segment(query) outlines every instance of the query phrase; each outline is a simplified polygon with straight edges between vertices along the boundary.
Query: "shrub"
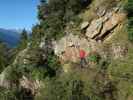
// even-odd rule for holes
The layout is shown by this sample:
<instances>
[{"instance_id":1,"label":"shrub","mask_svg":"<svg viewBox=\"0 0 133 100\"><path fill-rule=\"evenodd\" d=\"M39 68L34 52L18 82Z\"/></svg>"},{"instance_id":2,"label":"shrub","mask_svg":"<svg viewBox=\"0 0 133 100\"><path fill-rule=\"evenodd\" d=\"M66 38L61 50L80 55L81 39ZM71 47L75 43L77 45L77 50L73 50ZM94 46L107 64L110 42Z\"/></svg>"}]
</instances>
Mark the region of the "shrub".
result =
<instances>
[{"instance_id":1,"label":"shrub","mask_svg":"<svg viewBox=\"0 0 133 100\"><path fill-rule=\"evenodd\" d=\"M36 48L38 45L38 43L42 42L41 41L41 37L44 36L44 32L43 28L39 25L36 25L32 27L32 31L31 42L31 46Z\"/></svg>"},{"instance_id":2,"label":"shrub","mask_svg":"<svg viewBox=\"0 0 133 100\"><path fill-rule=\"evenodd\" d=\"M3 88L0 87L0 96L1 100L18 100L20 99L17 99L16 92L15 90L11 90Z\"/></svg>"},{"instance_id":3,"label":"shrub","mask_svg":"<svg viewBox=\"0 0 133 100\"><path fill-rule=\"evenodd\" d=\"M24 28L22 32L21 31L20 43L18 45L18 50L22 50L26 48L27 47L28 39L28 33Z\"/></svg>"},{"instance_id":4,"label":"shrub","mask_svg":"<svg viewBox=\"0 0 133 100\"><path fill-rule=\"evenodd\" d=\"M57 39L62 36L64 36L63 30L66 25L67 22L68 24L71 20L76 19L77 22L78 21L80 20L77 20L77 18L74 18L79 12L89 4L91 0L50 0L47 2L43 0L41 2L41 3L38 8L38 17L40 21L40 27L41 25L44 30L43 32L43 36L45 36L49 38L53 38ZM38 32L37 34L39 34Z\"/></svg>"},{"instance_id":5,"label":"shrub","mask_svg":"<svg viewBox=\"0 0 133 100\"><path fill-rule=\"evenodd\" d=\"M12 89L12 86L16 86L16 88L19 84L19 80L22 76L22 74L21 70L18 69L18 66L8 66L5 71L7 72L5 72L6 74L5 78L11 83L10 85Z\"/></svg>"},{"instance_id":6,"label":"shrub","mask_svg":"<svg viewBox=\"0 0 133 100\"><path fill-rule=\"evenodd\" d=\"M128 28L128 37L131 42L133 42L133 28Z\"/></svg>"},{"instance_id":7,"label":"shrub","mask_svg":"<svg viewBox=\"0 0 133 100\"><path fill-rule=\"evenodd\" d=\"M127 11L128 15L128 17L132 17L133 13L133 1L131 0L127 0L127 2L125 6L125 10Z\"/></svg>"},{"instance_id":8,"label":"shrub","mask_svg":"<svg viewBox=\"0 0 133 100\"><path fill-rule=\"evenodd\" d=\"M133 75L132 72L133 74L132 62L132 58L126 59L126 57L124 61L117 60L115 61L111 61L113 62L109 65L108 72L113 80L117 82L118 83L117 87L119 95L118 93L118 95L117 100L126 100L130 97L132 98L133 93L133 89L132 85L133 79L132 80Z\"/></svg>"},{"instance_id":9,"label":"shrub","mask_svg":"<svg viewBox=\"0 0 133 100\"><path fill-rule=\"evenodd\" d=\"M33 80L43 80L46 76L45 77L46 72L47 71L42 68L33 68L33 70L31 72L31 76Z\"/></svg>"},{"instance_id":10,"label":"shrub","mask_svg":"<svg viewBox=\"0 0 133 100\"><path fill-rule=\"evenodd\" d=\"M28 90L29 89L25 89L21 87L17 88L16 87L11 89L0 88L0 96L1 100L26 100L28 96L28 100L33 100L33 95L31 94L30 93ZM28 93L26 93L27 91Z\"/></svg>"},{"instance_id":11,"label":"shrub","mask_svg":"<svg viewBox=\"0 0 133 100\"><path fill-rule=\"evenodd\" d=\"M88 100L90 99L86 96L85 95L83 92L84 88L84 84L83 81L81 81L78 77L74 77L76 76L71 74L71 75L66 74L68 75L64 75L63 77L56 77L50 80L45 80L45 87L40 90L41 95L34 98L37 98L34 100L45 100L43 99L50 100Z\"/></svg>"},{"instance_id":12,"label":"shrub","mask_svg":"<svg viewBox=\"0 0 133 100\"><path fill-rule=\"evenodd\" d=\"M127 4L125 6L125 11L126 9L128 16L127 14L128 18L128 36L130 41L133 42L133 1L132 0L128 0Z\"/></svg>"},{"instance_id":13,"label":"shrub","mask_svg":"<svg viewBox=\"0 0 133 100\"><path fill-rule=\"evenodd\" d=\"M4 69L5 68L11 63L12 63L16 54L16 49L15 48L13 49L9 48L5 43L1 42L0 43L0 71L1 73Z\"/></svg>"},{"instance_id":14,"label":"shrub","mask_svg":"<svg viewBox=\"0 0 133 100\"><path fill-rule=\"evenodd\" d=\"M96 52L91 52L88 56L88 60L91 62L98 63L100 59L100 55Z\"/></svg>"}]
</instances>

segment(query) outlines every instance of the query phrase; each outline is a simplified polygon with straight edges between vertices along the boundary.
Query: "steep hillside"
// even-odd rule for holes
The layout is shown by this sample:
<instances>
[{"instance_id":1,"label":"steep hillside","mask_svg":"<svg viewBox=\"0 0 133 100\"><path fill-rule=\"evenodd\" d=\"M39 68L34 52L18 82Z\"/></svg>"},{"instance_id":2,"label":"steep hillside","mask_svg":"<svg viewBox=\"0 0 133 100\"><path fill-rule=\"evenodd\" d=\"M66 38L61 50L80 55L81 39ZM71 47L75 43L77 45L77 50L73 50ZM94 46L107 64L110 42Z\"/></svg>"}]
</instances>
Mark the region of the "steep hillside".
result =
<instances>
[{"instance_id":1,"label":"steep hillside","mask_svg":"<svg viewBox=\"0 0 133 100\"><path fill-rule=\"evenodd\" d=\"M65 0L50 0L47 2L44 0L42 0L38 8L38 13L39 23L33 27L32 32L31 40L27 42L26 48L20 51L16 57L13 63L6 67L4 71L0 75L0 84L1 88L0 93L0 97L4 99L6 97L10 100L15 98L17 100L36 100L133 100L133 46L128 30L129 31L130 22L128 15L130 11L126 10L127 5L133 6L132 2L130 0L130 4L127 0ZM85 54L81 54L81 50L85 52Z\"/></svg>"},{"instance_id":2,"label":"steep hillside","mask_svg":"<svg viewBox=\"0 0 133 100\"><path fill-rule=\"evenodd\" d=\"M7 46L14 47L18 44L20 38L20 34L16 31L3 29L0 29L0 41L5 42L7 44L9 45Z\"/></svg>"}]
</instances>

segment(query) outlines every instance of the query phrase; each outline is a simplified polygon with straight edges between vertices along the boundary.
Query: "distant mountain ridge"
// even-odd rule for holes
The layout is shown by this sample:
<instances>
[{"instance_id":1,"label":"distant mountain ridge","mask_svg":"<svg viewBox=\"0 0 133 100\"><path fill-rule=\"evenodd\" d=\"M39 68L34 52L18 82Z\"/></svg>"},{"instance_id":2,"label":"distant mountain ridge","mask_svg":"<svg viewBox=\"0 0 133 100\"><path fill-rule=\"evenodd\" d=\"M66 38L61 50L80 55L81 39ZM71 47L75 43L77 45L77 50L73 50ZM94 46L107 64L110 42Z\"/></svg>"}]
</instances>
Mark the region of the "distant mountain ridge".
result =
<instances>
[{"instance_id":1,"label":"distant mountain ridge","mask_svg":"<svg viewBox=\"0 0 133 100\"><path fill-rule=\"evenodd\" d=\"M18 45L16 44L18 44L20 39L20 35L18 31L14 30L11 30L0 28L0 41L4 42L5 43L10 47L14 47Z\"/></svg>"}]
</instances>

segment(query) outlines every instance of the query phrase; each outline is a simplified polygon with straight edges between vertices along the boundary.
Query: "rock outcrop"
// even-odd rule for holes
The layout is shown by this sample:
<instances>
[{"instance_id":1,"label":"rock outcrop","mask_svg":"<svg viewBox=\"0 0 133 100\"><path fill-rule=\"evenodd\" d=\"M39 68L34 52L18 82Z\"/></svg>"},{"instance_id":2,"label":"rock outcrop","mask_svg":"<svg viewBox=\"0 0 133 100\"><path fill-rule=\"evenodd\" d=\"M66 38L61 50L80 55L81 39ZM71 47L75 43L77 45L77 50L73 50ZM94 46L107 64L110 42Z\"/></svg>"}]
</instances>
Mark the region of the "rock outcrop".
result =
<instances>
[{"instance_id":1,"label":"rock outcrop","mask_svg":"<svg viewBox=\"0 0 133 100\"><path fill-rule=\"evenodd\" d=\"M36 81L31 80L24 76L20 79L20 86L25 89L27 89L31 91L32 95L35 95L41 87L42 85L42 83L38 80L34 80Z\"/></svg>"},{"instance_id":2,"label":"rock outcrop","mask_svg":"<svg viewBox=\"0 0 133 100\"><path fill-rule=\"evenodd\" d=\"M103 16L97 19L92 20L92 21L88 28L87 27L86 35L87 37L92 39L99 40L104 40L105 37L110 33L111 33L111 30L112 32L114 28L123 21L126 15L124 13L118 12L116 11L119 11L115 9L112 11L108 12L107 11L105 15L103 14L102 14Z\"/></svg>"},{"instance_id":3,"label":"rock outcrop","mask_svg":"<svg viewBox=\"0 0 133 100\"><path fill-rule=\"evenodd\" d=\"M18 63L22 65L32 65L30 64L35 65L39 63L39 62L46 59L46 54L42 48L38 48L34 49L27 48L23 50L17 55L17 56L13 64L14 65L18 64Z\"/></svg>"},{"instance_id":4,"label":"rock outcrop","mask_svg":"<svg viewBox=\"0 0 133 100\"><path fill-rule=\"evenodd\" d=\"M34 81L27 78L28 77L23 76L19 81L19 86L25 89L27 89L31 91L32 95L35 95L41 87L42 85L41 81L37 80L34 80ZM5 71L1 73L0 76L0 87L3 87L8 89L13 88L12 85L13 87L13 82L12 84L10 80L7 80L6 76L7 72Z\"/></svg>"},{"instance_id":5,"label":"rock outcrop","mask_svg":"<svg viewBox=\"0 0 133 100\"><path fill-rule=\"evenodd\" d=\"M119 11L120 8L119 7L115 7L115 8L109 11L103 10L105 9L101 10L99 8L98 13L98 18L94 18L90 23L86 21L83 22L80 27L81 33L82 34L85 36L81 37L77 36L79 35L73 35L73 33L68 31L67 32L68 34L62 38L61 39L61 40L53 42L53 48L55 52L56 55L64 61L70 61L77 62L79 59L79 50L78 48L79 46L87 52L87 54L91 51L96 51L98 52L99 43L101 44L104 39L105 40L115 29L124 19L126 15L124 13L120 12ZM99 42L100 40L101 42Z\"/></svg>"},{"instance_id":6,"label":"rock outcrop","mask_svg":"<svg viewBox=\"0 0 133 100\"><path fill-rule=\"evenodd\" d=\"M95 50L97 49L97 45L96 47L97 43L96 42L90 39L89 41L86 39L81 37L81 39L78 35L74 35L70 34L71 35L67 35L65 36L60 40L53 43L54 44L54 48L53 46L56 55L60 57L63 61L70 61L77 62L79 59L79 47L85 50L87 55L91 50Z\"/></svg>"},{"instance_id":7,"label":"rock outcrop","mask_svg":"<svg viewBox=\"0 0 133 100\"><path fill-rule=\"evenodd\" d=\"M94 36L98 36L96 35L100 34L101 28L102 30L103 23L103 19L101 18L99 19L93 20L90 25L87 29L86 34L87 37L92 39L96 37Z\"/></svg>"},{"instance_id":8,"label":"rock outcrop","mask_svg":"<svg viewBox=\"0 0 133 100\"><path fill-rule=\"evenodd\" d=\"M104 22L103 28L100 35L98 37L102 38L102 36L103 36L108 32L110 31L115 27L122 21L123 21L123 20L125 16L125 14L121 13L113 13L111 18L107 21L106 22L105 24Z\"/></svg>"},{"instance_id":9,"label":"rock outcrop","mask_svg":"<svg viewBox=\"0 0 133 100\"><path fill-rule=\"evenodd\" d=\"M10 83L6 78L6 73L7 75L6 71L3 71L0 75L0 87L10 88L8 87L10 87Z\"/></svg>"}]
</instances>

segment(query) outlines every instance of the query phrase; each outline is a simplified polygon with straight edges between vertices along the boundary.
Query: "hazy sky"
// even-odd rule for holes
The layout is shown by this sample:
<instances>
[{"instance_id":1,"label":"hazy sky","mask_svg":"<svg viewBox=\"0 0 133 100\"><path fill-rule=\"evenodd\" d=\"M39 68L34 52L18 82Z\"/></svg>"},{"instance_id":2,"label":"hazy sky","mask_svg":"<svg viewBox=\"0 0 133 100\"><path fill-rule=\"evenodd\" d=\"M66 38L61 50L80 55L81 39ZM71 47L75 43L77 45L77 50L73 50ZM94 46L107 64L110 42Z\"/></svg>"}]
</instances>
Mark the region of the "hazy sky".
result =
<instances>
[{"instance_id":1,"label":"hazy sky","mask_svg":"<svg viewBox=\"0 0 133 100\"><path fill-rule=\"evenodd\" d=\"M37 5L39 4L39 0L0 0L0 28L13 29L20 29L25 28L29 30L32 26L34 24L37 22Z\"/></svg>"}]
</instances>

